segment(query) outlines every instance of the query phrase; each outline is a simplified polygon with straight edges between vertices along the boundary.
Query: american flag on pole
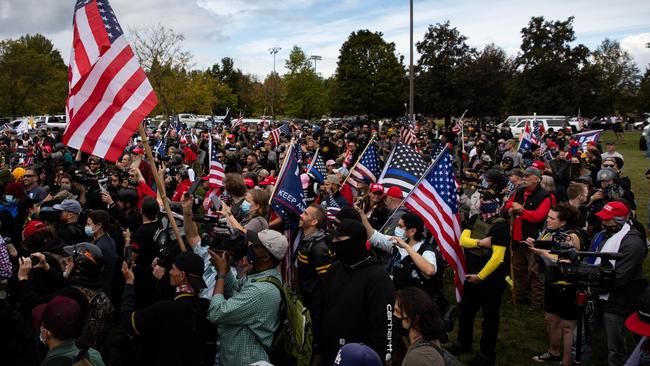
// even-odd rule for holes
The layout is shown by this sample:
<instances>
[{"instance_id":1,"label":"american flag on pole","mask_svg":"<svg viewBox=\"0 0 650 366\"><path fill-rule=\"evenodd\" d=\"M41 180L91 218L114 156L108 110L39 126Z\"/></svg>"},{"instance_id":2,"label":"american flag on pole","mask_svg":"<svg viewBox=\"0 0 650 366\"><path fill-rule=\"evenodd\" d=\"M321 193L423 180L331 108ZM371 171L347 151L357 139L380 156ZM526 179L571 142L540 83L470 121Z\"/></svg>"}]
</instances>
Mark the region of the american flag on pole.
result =
<instances>
[{"instance_id":1,"label":"american flag on pole","mask_svg":"<svg viewBox=\"0 0 650 366\"><path fill-rule=\"evenodd\" d=\"M129 44L118 22L115 14L107 0L77 0L73 22L73 44L68 71L69 94L66 104L66 111L69 123L63 135L63 142L69 146L113 162L120 157L129 139L142 121L153 109L158 101L154 91Z\"/></svg>"},{"instance_id":2,"label":"american flag on pole","mask_svg":"<svg viewBox=\"0 0 650 366\"><path fill-rule=\"evenodd\" d=\"M341 208L337 202L333 197L332 195L328 195L325 201L326 206L326 210L329 227L331 228L332 225L336 216L341 209Z\"/></svg>"},{"instance_id":3,"label":"american flag on pole","mask_svg":"<svg viewBox=\"0 0 650 366\"><path fill-rule=\"evenodd\" d=\"M323 160L322 155L319 154L319 150L318 149L310 164L307 171L312 174L319 183L323 183L327 174L327 171L325 163Z\"/></svg>"},{"instance_id":4,"label":"american flag on pole","mask_svg":"<svg viewBox=\"0 0 650 366\"><path fill-rule=\"evenodd\" d=\"M532 121L531 142L538 145L542 144L542 136L544 132L544 128L542 122L537 120L536 118Z\"/></svg>"},{"instance_id":5,"label":"american flag on pole","mask_svg":"<svg viewBox=\"0 0 650 366\"><path fill-rule=\"evenodd\" d=\"M374 183L376 182L381 173L381 161L380 161L376 146L372 141L363 154L351 173L350 180L350 184L355 187L358 188L359 183L364 182L364 179Z\"/></svg>"},{"instance_id":6,"label":"american flag on pole","mask_svg":"<svg viewBox=\"0 0 650 366\"><path fill-rule=\"evenodd\" d=\"M233 125L233 130L236 130L240 128L243 124L243 112L240 112L240 114L238 118L235 121Z\"/></svg>"},{"instance_id":7,"label":"american flag on pole","mask_svg":"<svg viewBox=\"0 0 650 366\"><path fill-rule=\"evenodd\" d=\"M414 187L426 171L428 166L420 154L419 154L412 148L404 144L398 143L390 155L378 182L383 185L386 190L393 186L397 186L401 189L405 196L412 191Z\"/></svg>"},{"instance_id":8,"label":"american flag on pole","mask_svg":"<svg viewBox=\"0 0 650 366\"><path fill-rule=\"evenodd\" d=\"M210 156L209 173L208 180L210 185L214 187L223 187L223 180L225 175L225 171L223 166L218 159L217 154L217 149L213 147L212 138L212 134L209 134L209 152Z\"/></svg>"},{"instance_id":9,"label":"american flag on pole","mask_svg":"<svg viewBox=\"0 0 650 366\"><path fill-rule=\"evenodd\" d=\"M278 145L280 141L280 136L283 135L287 136L291 135L291 131L288 125L287 123L283 124L279 127L275 129L274 129L270 132L271 142L273 146L278 146Z\"/></svg>"},{"instance_id":10,"label":"american flag on pole","mask_svg":"<svg viewBox=\"0 0 650 366\"><path fill-rule=\"evenodd\" d=\"M433 235L445 259L454 269L457 300L462 295L465 276L467 270L464 255L459 243L461 231L460 224L460 217L458 211L458 197L456 189L455 173L453 167L453 158L446 147L425 176L415 188L411 194L405 201L406 207L421 216L427 228Z\"/></svg>"},{"instance_id":11,"label":"american flag on pole","mask_svg":"<svg viewBox=\"0 0 650 366\"><path fill-rule=\"evenodd\" d=\"M401 128L400 135L400 141L405 144L407 145L411 145L417 142L417 138L412 128L405 126Z\"/></svg>"},{"instance_id":12,"label":"american flag on pole","mask_svg":"<svg viewBox=\"0 0 650 366\"><path fill-rule=\"evenodd\" d=\"M600 137L603 131L604 130L595 130L591 131L583 132L571 136L581 145L583 150L586 150L589 143L591 142L598 143Z\"/></svg>"}]
</instances>

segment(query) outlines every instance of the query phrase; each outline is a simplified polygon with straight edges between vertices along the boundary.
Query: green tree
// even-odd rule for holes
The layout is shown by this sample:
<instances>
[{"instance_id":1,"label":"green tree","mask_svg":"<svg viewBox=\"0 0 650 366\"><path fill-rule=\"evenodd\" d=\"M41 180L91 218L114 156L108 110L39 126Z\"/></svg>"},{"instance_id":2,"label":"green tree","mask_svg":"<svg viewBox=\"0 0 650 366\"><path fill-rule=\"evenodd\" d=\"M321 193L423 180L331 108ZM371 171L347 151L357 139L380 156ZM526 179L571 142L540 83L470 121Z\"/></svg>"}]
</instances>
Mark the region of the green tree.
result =
<instances>
[{"instance_id":1,"label":"green tree","mask_svg":"<svg viewBox=\"0 0 650 366\"><path fill-rule=\"evenodd\" d=\"M476 58L471 61L467 68L467 77L469 81L468 87L472 94L472 103L468 106L470 115L477 116L487 116L498 117L504 112L504 105L507 95L508 87L514 72L512 60L508 59L504 50L494 44L489 44L480 52Z\"/></svg>"},{"instance_id":2,"label":"green tree","mask_svg":"<svg viewBox=\"0 0 650 366\"><path fill-rule=\"evenodd\" d=\"M284 75L284 82L286 86L286 93L284 97L284 103L285 113L289 116L309 119L326 113L326 93L323 82L320 77L316 74L308 57L300 47L294 46L290 53L289 57L285 62L288 73Z\"/></svg>"},{"instance_id":3,"label":"green tree","mask_svg":"<svg viewBox=\"0 0 650 366\"><path fill-rule=\"evenodd\" d=\"M394 43L384 41L382 32L372 32L368 30L360 30L351 34L341 48L336 71L336 82L331 84L335 86L332 97L333 112L337 115L360 115L367 114L371 116L384 117L398 116L404 113L403 104L406 100L406 76L402 58L396 56Z\"/></svg>"},{"instance_id":4,"label":"green tree","mask_svg":"<svg viewBox=\"0 0 650 366\"><path fill-rule=\"evenodd\" d=\"M621 48L619 42L610 40L606 38L596 50L592 53L593 61L593 66L598 74L599 88L595 96L597 100L598 104L602 109L601 114L610 114L620 112L632 111L634 108L634 97L636 94L640 79L640 73L638 68L629 53Z\"/></svg>"},{"instance_id":5,"label":"green tree","mask_svg":"<svg viewBox=\"0 0 650 366\"><path fill-rule=\"evenodd\" d=\"M532 17L527 27L521 30L522 36L521 52L516 60L516 65L519 72L515 78L509 94L509 105L512 113L523 114L531 114L535 112L543 114L575 114L580 106L580 101L588 99L587 91L580 84L586 81L581 78L581 72L588 64L589 49L581 44L574 47L570 45L575 41L575 33L573 29L573 16L564 21L547 21L542 17Z\"/></svg>"},{"instance_id":6,"label":"green tree","mask_svg":"<svg viewBox=\"0 0 650 366\"><path fill-rule=\"evenodd\" d=\"M645 112L650 114L650 67L648 67L645 72L640 82L639 90L637 98L637 110L642 113Z\"/></svg>"},{"instance_id":7,"label":"green tree","mask_svg":"<svg viewBox=\"0 0 650 366\"><path fill-rule=\"evenodd\" d=\"M141 66L147 74L150 81L158 97L159 104L153 113L161 113L169 114L174 112L178 113L183 111L178 101L179 95L183 93L182 87L186 77L186 70L190 70L192 54L182 49L182 43L185 39L184 35L160 24L148 27L131 29L133 48Z\"/></svg>"},{"instance_id":8,"label":"green tree","mask_svg":"<svg viewBox=\"0 0 650 366\"><path fill-rule=\"evenodd\" d=\"M284 82L277 72L271 72L266 78L263 83L259 94L260 104L266 112L273 116L278 115L284 115L284 108L283 101L286 95L286 86Z\"/></svg>"},{"instance_id":9,"label":"green tree","mask_svg":"<svg viewBox=\"0 0 650 366\"><path fill-rule=\"evenodd\" d=\"M0 42L0 91L0 115L4 115L16 117L20 116L46 113L50 114L63 113L65 109L65 102L67 95L67 69L58 50L54 49L52 42L41 34L23 36L17 40L6 40Z\"/></svg>"},{"instance_id":10,"label":"green tree","mask_svg":"<svg viewBox=\"0 0 650 366\"><path fill-rule=\"evenodd\" d=\"M421 55L415 68L416 79L415 83L416 91L416 98L415 111L445 116L445 124L450 123L452 115L458 115L471 105L471 88L468 77L468 68L476 54L476 50L466 44L467 37L463 35L447 21L442 24L430 25L422 41L416 43L417 50Z\"/></svg>"}]
</instances>

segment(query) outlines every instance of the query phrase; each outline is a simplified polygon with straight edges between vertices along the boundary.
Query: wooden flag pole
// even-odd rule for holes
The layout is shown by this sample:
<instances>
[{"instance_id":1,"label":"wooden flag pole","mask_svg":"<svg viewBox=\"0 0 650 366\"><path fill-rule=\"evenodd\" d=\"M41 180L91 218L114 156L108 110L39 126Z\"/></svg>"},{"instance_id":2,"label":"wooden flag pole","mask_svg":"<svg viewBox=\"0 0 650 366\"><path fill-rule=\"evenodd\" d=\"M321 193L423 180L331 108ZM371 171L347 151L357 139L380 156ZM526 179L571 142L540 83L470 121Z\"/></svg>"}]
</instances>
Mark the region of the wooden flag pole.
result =
<instances>
[{"instance_id":1,"label":"wooden flag pole","mask_svg":"<svg viewBox=\"0 0 650 366\"><path fill-rule=\"evenodd\" d=\"M341 184L339 189L340 191L348 180L354 170L361 159L370 145L375 139L377 135L376 133L373 133L368 143L360 155L355 163L348 172L347 176Z\"/></svg>"},{"instance_id":2,"label":"wooden flag pole","mask_svg":"<svg viewBox=\"0 0 650 366\"><path fill-rule=\"evenodd\" d=\"M150 162L158 192L161 196L166 214L176 236L179 247L182 252L186 252L186 248L175 220L172 213L169 203L165 194L164 193L164 182L159 175L147 137L142 123L140 123L138 129L141 136L147 157Z\"/></svg>"}]
</instances>

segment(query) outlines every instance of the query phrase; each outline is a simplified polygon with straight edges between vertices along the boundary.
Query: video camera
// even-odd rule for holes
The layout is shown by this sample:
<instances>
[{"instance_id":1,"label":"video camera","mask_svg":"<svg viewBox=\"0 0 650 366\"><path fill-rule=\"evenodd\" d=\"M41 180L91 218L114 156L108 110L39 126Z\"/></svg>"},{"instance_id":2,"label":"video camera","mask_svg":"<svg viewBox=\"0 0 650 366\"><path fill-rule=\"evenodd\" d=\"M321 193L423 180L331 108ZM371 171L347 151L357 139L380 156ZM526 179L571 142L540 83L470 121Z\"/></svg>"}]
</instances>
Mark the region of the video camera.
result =
<instances>
[{"instance_id":1,"label":"video camera","mask_svg":"<svg viewBox=\"0 0 650 366\"><path fill-rule=\"evenodd\" d=\"M600 258L605 261L622 259L623 254L614 252L592 252L580 251L568 243L562 243L558 246L554 241L538 241L535 241L535 248L547 249L553 254L557 255L559 259L564 259L569 261L555 261L546 257L537 256L540 275L545 284L550 284L560 281L564 281L578 286L583 288L594 287L609 290L614 289L616 276L614 268L606 266L591 264L583 262L585 258Z\"/></svg>"}]
</instances>

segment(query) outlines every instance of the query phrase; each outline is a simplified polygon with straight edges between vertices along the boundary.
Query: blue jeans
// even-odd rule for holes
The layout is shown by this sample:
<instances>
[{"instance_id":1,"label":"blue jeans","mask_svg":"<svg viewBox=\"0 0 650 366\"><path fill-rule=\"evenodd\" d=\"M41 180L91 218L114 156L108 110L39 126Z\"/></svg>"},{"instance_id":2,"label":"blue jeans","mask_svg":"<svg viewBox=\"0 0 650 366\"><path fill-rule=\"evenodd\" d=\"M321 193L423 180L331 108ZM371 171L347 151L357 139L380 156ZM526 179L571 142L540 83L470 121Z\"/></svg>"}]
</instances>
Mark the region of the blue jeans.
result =
<instances>
[{"instance_id":1,"label":"blue jeans","mask_svg":"<svg viewBox=\"0 0 650 366\"><path fill-rule=\"evenodd\" d=\"M608 353L607 357L609 366L624 366L629 354L627 350L626 338L628 333L625 323L626 317L615 314L605 312L601 312L599 315L594 317L588 321L588 326L590 334L594 334L602 329L605 329ZM582 360L584 366L588 366L591 356L591 348L586 339L583 327L582 346ZM575 357L575 347L573 350Z\"/></svg>"}]
</instances>

